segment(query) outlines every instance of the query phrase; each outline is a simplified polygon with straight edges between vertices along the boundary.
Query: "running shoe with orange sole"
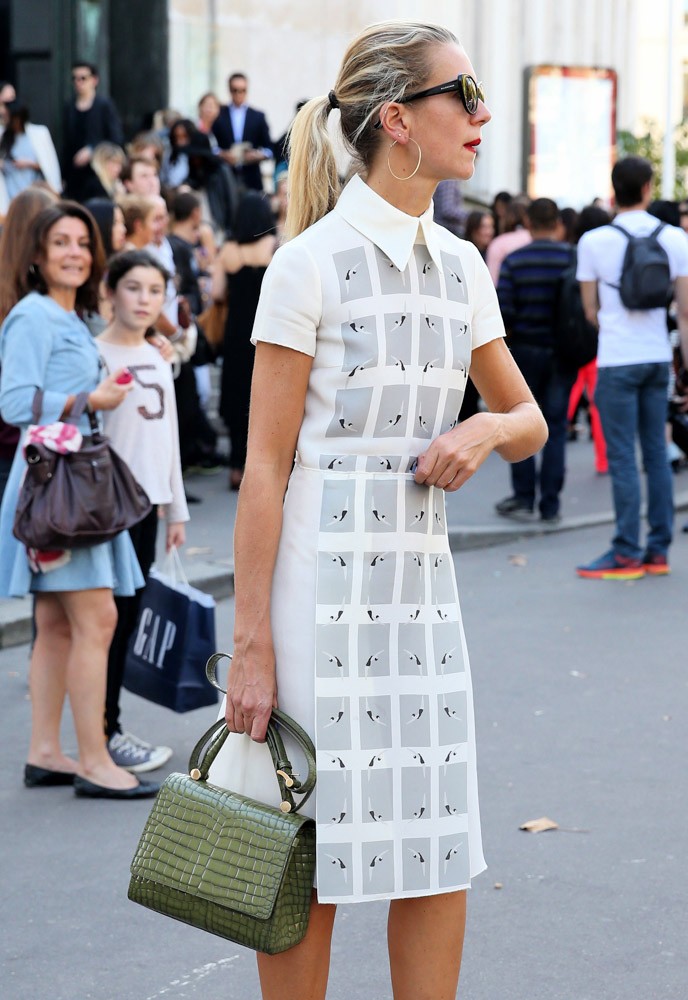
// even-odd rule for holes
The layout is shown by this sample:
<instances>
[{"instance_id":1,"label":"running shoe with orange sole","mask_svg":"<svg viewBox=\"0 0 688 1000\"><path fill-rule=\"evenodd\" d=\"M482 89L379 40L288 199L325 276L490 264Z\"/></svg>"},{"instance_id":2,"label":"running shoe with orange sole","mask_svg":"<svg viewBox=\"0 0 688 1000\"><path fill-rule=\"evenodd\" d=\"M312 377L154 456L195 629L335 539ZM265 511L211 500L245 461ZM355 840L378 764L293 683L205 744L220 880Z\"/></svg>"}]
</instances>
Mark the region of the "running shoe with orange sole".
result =
<instances>
[{"instance_id":1,"label":"running shoe with orange sole","mask_svg":"<svg viewBox=\"0 0 688 1000\"><path fill-rule=\"evenodd\" d=\"M585 578L609 580L633 580L642 578L645 574L647 568L642 559L621 556L611 550L589 564L576 567L576 572L580 577Z\"/></svg>"},{"instance_id":2,"label":"running shoe with orange sole","mask_svg":"<svg viewBox=\"0 0 688 1000\"><path fill-rule=\"evenodd\" d=\"M647 552L643 558L643 564L645 571L648 575L667 575L671 572L666 555Z\"/></svg>"}]
</instances>

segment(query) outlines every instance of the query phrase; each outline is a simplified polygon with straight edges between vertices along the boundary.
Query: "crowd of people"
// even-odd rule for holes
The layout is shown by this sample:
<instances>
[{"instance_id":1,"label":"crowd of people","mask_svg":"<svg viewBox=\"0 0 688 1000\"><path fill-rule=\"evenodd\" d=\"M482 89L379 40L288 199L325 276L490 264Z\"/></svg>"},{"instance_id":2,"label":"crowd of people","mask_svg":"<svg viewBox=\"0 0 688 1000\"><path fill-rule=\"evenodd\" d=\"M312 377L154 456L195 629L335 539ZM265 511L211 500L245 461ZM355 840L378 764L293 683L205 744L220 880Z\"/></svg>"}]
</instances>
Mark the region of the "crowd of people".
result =
<instances>
[{"instance_id":1,"label":"crowd of people","mask_svg":"<svg viewBox=\"0 0 688 1000\"><path fill-rule=\"evenodd\" d=\"M587 252L579 271L577 250L580 240L585 250L597 240L610 240L608 272L597 306L605 300L606 289L617 284L627 242L608 227L611 222L631 226L633 234L646 235L661 222L666 226L663 237L676 255L671 257L672 277L677 277L674 296L667 306L665 319L669 338L656 330L656 342L651 349L640 311L644 343L629 355L629 362L665 363L671 351L672 374L657 404L663 415L660 439L644 453L644 467L652 469L666 454L675 471L686 463L686 437L680 415L686 408L685 385L675 376L682 368L679 328L685 321L681 278L685 264L683 250L688 243L688 202L652 201L652 172L646 161L631 157L619 163L612 177L615 194L613 212L598 199L581 210L559 206L552 200L499 191L489 209L466 211L456 182L448 180L439 184L435 204L437 221L475 245L486 262L495 285L512 352L547 420L550 437L541 454L510 466L512 492L494 505L498 515L528 523L538 515L545 525L561 521L561 495L565 481L565 452L567 442L575 441L584 430L580 414L585 410L594 447L594 465L597 475L611 474L616 507L623 505L622 492L640 495L636 475L628 473L629 457L624 455L623 490L611 468L599 406L597 354L578 367L561 353L564 334L559 317L560 308L572 306L561 298L569 274L581 284L588 279ZM606 553L601 565L579 567L579 575L606 576L667 572L666 555L670 534L667 524L671 489L665 482L661 539L649 538L649 554L636 542L622 542L616 558ZM609 354L607 330L603 330L602 368L616 368L625 362L624 346ZM633 426L642 426L642 416L628 417L624 441L634 442ZM465 417L479 406L477 395L467 393L461 415ZM616 316L617 336L626 338L626 316ZM632 566L617 567L618 554L632 559ZM663 320L655 312L650 323L663 331ZM588 311L595 327L598 323L597 309L591 304ZM614 415L610 410L605 423L610 429ZM585 235L600 230L593 239ZM631 537L638 539L635 526Z\"/></svg>"},{"instance_id":2,"label":"crowd of people","mask_svg":"<svg viewBox=\"0 0 688 1000\"><path fill-rule=\"evenodd\" d=\"M74 96L65 109L63 147L59 158L47 127L31 123L30 111L9 83L0 84L0 223L18 192L39 187L85 206L97 221L107 256L124 248L145 248L158 257L170 274L168 296L156 329L174 342L177 367L175 386L179 411L183 469L212 472L231 461L230 485L236 489L240 480L246 420L242 410L223 396L220 414L235 414L239 424L228 425L234 457L217 450L217 435L206 415L210 390L208 364L223 360L224 308L208 317L216 258L225 241L235 242L235 221L241 217L241 243L250 243L271 235L270 246L277 246L286 211L286 182L284 136L273 145L264 114L247 103L248 80L244 74L234 72L228 80L229 102L225 105L212 93L201 96L195 121L169 108L153 114L151 128L139 132L125 144L118 113L112 101L98 93L98 68L89 62L73 64L72 73ZM252 314L244 307L232 317L234 331L251 329ZM261 164L270 160L274 197L265 197ZM94 333L110 309L103 294L100 315L89 321ZM242 398L247 399L250 365L243 364ZM197 317L205 313L212 328L212 344ZM221 288L226 274L215 275L215 284Z\"/></svg>"},{"instance_id":3,"label":"crowd of people","mask_svg":"<svg viewBox=\"0 0 688 1000\"><path fill-rule=\"evenodd\" d=\"M114 102L98 93L98 68L85 61L72 66L73 97L65 111L63 148L59 157L47 126L32 123L30 112L10 83L0 84L0 398L1 596L35 595L35 638L31 661L33 731L24 777L28 787L72 783L80 796L129 798L153 795L160 786L137 775L163 766L173 752L124 730L119 707L127 648L136 623L143 588L154 560L159 521L166 521L166 550L184 545L188 504L202 501L184 489L188 475L229 473L228 488L240 487L245 460L253 350L250 338L262 277L279 242L286 212L286 183L278 169L273 197L264 194L260 164L275 156L264 115L247 105L247 77L237 73L229 78L230 105L225 107L212 93L201 97L196 122L168 110L126 144ZM73 423L83 439L92 434L85 407L97 415L108 437L152 502L150 514L109 543L52 552L28 549L13 535L13 522L26 467L23 437L30 425L42 429ZM210 364L222 363L220 412L229 433L230 453L222 453L210 410ZM78 737L78 763L60 749L59 728L65 696L69 696Z\"/></svg>"}]
</instances>

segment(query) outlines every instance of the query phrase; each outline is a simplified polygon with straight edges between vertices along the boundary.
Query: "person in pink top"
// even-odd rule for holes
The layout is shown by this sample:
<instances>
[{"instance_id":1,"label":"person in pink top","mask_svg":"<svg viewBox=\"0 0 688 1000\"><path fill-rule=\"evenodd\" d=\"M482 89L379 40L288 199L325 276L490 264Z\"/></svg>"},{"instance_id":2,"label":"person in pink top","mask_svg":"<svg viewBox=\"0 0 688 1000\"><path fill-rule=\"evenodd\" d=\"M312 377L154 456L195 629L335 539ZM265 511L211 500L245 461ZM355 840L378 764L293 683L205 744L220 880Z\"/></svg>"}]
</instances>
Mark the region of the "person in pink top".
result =
<instances>
[{"instance_id":1,"label":"person in pink top","mask_svg":"<svg viewBox=\"0 0 688 1000\"><path fill-rule=\"evenodd\" d=\"M526 211L529 201L526 196L518 195L507 204L505 210L505 231L493 239L487 248L486 259L487 266L495 286L497 285L502 262L510 253L530 243L532 238L527 225Z\"/></svg>"}]
</instances>

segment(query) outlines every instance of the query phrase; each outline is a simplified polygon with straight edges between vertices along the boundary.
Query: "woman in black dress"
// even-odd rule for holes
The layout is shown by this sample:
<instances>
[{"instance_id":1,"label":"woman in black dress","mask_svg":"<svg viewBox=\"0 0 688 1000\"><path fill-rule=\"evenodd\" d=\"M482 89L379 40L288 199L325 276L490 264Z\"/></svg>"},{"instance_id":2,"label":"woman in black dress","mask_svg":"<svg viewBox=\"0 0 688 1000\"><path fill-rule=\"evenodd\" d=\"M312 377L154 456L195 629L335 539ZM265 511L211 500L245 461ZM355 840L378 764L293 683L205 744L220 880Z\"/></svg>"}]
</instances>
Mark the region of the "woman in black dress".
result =
<instances>
[{"instance_id":1,"label":"woman in black dress","mask_svg":"<svg viewBox=\"0 0 688 1000\"><path fill-rule=\"evenodd\" d=\"M242 198L237 211L234 228L234 238L224 244L215 263L212 282L212 295L215 302L228 301L228 310L224 340L220 414L228 428L231 446L229 486L237 490L241 482L246 456L250 388L255 350L250 339L264 273L276 249L275 220L268 199L258 192L247 192Z\"/></svg>"}]
</instances>

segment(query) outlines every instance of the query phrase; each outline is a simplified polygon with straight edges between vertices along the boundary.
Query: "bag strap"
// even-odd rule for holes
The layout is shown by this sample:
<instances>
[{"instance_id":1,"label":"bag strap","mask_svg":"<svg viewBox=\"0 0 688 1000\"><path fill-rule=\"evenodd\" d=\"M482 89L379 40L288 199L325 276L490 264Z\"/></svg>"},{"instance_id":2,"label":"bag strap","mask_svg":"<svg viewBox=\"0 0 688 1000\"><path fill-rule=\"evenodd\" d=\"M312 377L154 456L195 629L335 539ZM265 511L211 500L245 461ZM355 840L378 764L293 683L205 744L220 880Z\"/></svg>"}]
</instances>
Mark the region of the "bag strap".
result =
<instances>
[{"instance_id":1,"label":"bag strap","mask_svg":"<svg viewBox=\"0 0 688 1000\"><path fill-rule=\"evenodd\" d=\"M614 222L609 224L610 227L622 233L626 238L629 242L633 238L632 234L627 231L626 229L616 222Z\"/></svg>"},{"instance_id":2,"label":"bag strap","mask_svg":"<svg viewBox=\"0 0 688 1000\"><path fill-rule=\"evenodd\" d=\"M666 227L666 223L660 222L650 233L643 237L638 234L631 234L622 226L615 221L615 222L609 224L610 226L624 234L628 240L635 238L656 238L662 230Z\"/></svg>"},{"instance_id":3,"label":"bag strap","mask_svg":"<svg viewBox=\"0 0 688 1000\"><path fill-rule=\"evenodd\" d=\"M43 397L44 393L42 389L36 389L32 403L32 420L34 425L38 425L39 423L42 410Z\"/></svg>"},{"instance_id":4,"label":"bag strap","mask_svg":"<svg viewBox=\"0 0 688 1000\"><path fill-rule=\"evenodd\" d=\"M75 402L69 415L68 420L76 422L86 411L93 435L99 435L100 432L97 419L88 402L89 393L84 392L76 395Z\"/></svg>"},{"instance_id":5,"label":"bag strap","mask_svg":"<svg viewBox=\"0 0 688 1000\"><path fill-rule=\"evenodd\" d=\"M316 779L315 748L309 736L298 723L279 709L273 708L266 734L266 741L271 754L282 798L282 810L286 812L297 811L304 805L315 787ZM218 720L201 738L191 755L189 763L189 772L197 771L200 780L207 780L208 771L229 733L225 720ZM298 780L299 776L294 774L284 746L279 727L289 733L299 745L306 758L309 776L303 781ZM206 672L209 681L222 693L226 693L217 680L216 671L218 661L225 657L231 660L231 654L216 653L207 661ZM202 748L215 736L214 740L199 765ZM302 797L297 805L293 796L294 791Z\"/></svg>"},{"instance_id":6,"label":"bag strap","mask_svg":"<svg viewBox=\"0 0 688 1000\"><path fill-rule=\"evenodd\" d=\"M76 423L86 410L93 435L99 435L100 431L96 417L88 404L88 392L76 394L74 403L69 414L65 419L67 421ZM38 425L40 421L43 406L44 390L40 388L35 391L32 403L32 419L34 424Z\"/></svg>"}]
</instances>

